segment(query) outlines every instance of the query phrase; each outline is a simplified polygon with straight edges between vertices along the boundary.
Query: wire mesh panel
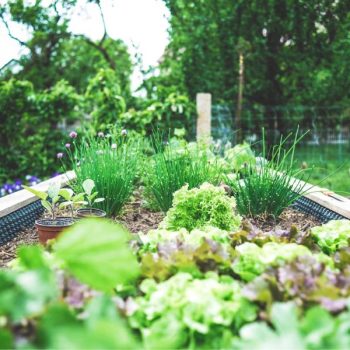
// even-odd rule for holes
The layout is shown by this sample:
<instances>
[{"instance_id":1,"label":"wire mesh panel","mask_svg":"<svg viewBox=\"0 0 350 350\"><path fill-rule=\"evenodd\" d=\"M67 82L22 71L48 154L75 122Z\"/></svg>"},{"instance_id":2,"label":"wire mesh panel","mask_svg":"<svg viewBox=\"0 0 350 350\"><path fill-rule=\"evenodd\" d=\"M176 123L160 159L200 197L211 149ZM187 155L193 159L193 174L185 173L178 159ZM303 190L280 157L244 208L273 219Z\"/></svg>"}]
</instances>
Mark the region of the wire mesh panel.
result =
<instances>
[{"instance_id":1,"label":"wire mesh panel","mask_svg":"<svg viewBox=\"0 0 350 350\"><path fill-rule=\"evenodd\" d=\"M35 222L43 213L44 209L40 201L36 201L16 211L5 216L0 218L0 245L4 244L11 240L21 231L25 229L33 226Z\"/></svg>"}]
</instances>

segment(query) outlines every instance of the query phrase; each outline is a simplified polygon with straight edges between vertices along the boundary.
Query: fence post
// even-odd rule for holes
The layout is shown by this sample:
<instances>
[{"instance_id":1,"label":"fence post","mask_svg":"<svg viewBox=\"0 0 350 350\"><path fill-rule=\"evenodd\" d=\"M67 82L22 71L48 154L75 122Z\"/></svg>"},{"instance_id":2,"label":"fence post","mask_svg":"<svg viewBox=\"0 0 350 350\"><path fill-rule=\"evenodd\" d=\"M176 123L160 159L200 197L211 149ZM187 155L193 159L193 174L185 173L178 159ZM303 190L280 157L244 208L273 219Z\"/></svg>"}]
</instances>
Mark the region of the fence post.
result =
<instances>
[{"instance_id":1,"label":"fence post","mask_svg":"<svg viewBox=\"0 0 350 350\"><path fill-rule=\"evenodd\" d=\"M212 97L210 93L198 93L196 96L197 118L197 140L201 138L209 138L211 135L211 115Z\"/></svg>"}]
</instances>

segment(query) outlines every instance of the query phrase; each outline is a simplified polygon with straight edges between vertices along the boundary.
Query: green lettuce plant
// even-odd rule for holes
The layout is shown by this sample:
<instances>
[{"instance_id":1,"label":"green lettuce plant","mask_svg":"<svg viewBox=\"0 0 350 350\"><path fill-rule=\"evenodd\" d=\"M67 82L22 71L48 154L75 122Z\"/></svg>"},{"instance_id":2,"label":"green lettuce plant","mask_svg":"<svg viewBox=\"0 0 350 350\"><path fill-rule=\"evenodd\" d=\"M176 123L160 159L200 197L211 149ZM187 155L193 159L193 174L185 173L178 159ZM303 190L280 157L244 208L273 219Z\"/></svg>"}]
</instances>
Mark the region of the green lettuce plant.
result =
<instances>
[{"instance_id":1,"label":"green lettuce plant","mask_svg":"<svg viewBox=\"0 0 350 350\"><path fill-rule=\"evenodd\" d=\"M346 349L350 347L350 336L349 331L350 327L349 320L349 312L345 312L336 317L332 317L332 315L321 307L314 307L310 309L301 317L298 309L294 303L290 302L286 303L275 303L272 307L270 315L270 321L273 328L264 322L257 322L243 326L240 332L240 339L235 341L233 347L234 350L249 350L253 349L257 350L272 349L296 349L300 350L333 349Z\"/></svg>"},{"instance_id":2,"label":"green lettuce plant","mask_svg":"<svg viewBox=\"0 0 350 350\"><path fill-rule=\"evenodd\" d=\"M204 241L208 239L220 243L228 245L230 242L230 238L228 232L215 227L207 226L205 228L199 229L194 229L191 231L189 231L184 228L182 228L176 231L172 231L167 229L158 228L160 229L151 230L145 233L140 232L138 235L143 245L150 250L155 250L158 244L174 242L181 242L182 244L189 245L193 247L199 247Z\"/></svg>"},{"instance_id":3,"label":"green lettuce plant","mask_svg":"<svg viewBox=\"0 0 350 350\"><path fill-rule=\"evenodd\" d=\"M256 164L256 159L254 153L250 147L249 143L244 142L243 144L239 144L231 148L226 149L224 154L224 158L228 163L230 167L233 171L238 172L247 168L250 168Z\"/></svg>"},{"instance_id":4,"label":"green lettuce plant","mask_svg":"<svg viewBox=\"0 0 350 350\"><path fill-rule=\"evenodd\" d=\"M228 276L219 277L216 273L208 273L204 279L196 279L188 273L179 273L166 281L158 284L153 280L149 279L142 282L140 288L144 295L134 299L135 306L129 320L132 327L141 330L146 348L184 348L188 346L196 348L204 347L213 348L226 348L232 343L231 329L237 329L244 323L253 321L256 317L256 307L241 296L241 289L238 283Z\"/></svg>"},{"instance_id":5,"label":"green lettuce plant","mask_svg":"<svg viewBox=\"0 0 350 350\"><path fill-rule=\"evenodd\" d=\"M238 229L241 222L241 218L236 212L236 203L234 198L227 196L224 189L205 182L198 188L189 189L188 185L184 186L174 194L173 206L169 210L162 224L166 229L175 230L185 228L190 231L196 228L202 228L206 226L212 226L227 231L234 231Z\"/></svg>"},{"instance_id":6,"label":"green lettuce plant","mask_svg":"<svg viewBox=\"0 0 350 350\"><path fill-rule=\"evenodd\" d=\"M341 248L349 246L350 238L350 221L345 219L341 220L332 220L327 223L320 226L313 227L310 231L313 238L320 247L325 253L330 254L334 253Z\"/></svg>"},{"instance_id":7,"label":"green lettuce plant","mask_svg":"<svg viewBox=\"0 0 350 350\"><path fill-rule=\"evenodd\" d=\"M7 349L26 348L59 349L63 348L76 349L135 349L141 347L119 314L111 295L115 295L115 288L134 282L140 274L137 259L128 246L129 235L122 227L107 221L88 219L73 226L58 238L51 253L44 252L40 246L23 246L18 251L18 259L14 269L0 269L0 317L2 321L0 327L0 346ZM100 292L98 296L90 291L89 300L83 300L84 312L63 302L69 293L75 299L84 297L76 290L62 288L62 276L65 281L70 276L87 285L84 290L89 291L88 287ZM75 282L74 289L83 287Z\"/></svg>"},{"instance_id":8,"label":"green lettuce plant","mask_svg":"<svg viewBox=\"0 0 350 350\"><path fill-rule=\"evenodd\" d=\"M267 267L280 265L282 263L290 261L299 256L308 255L313 255L307 247L293 243L286 243L284 244L272 242L267 243L260 247L254 243L247 242L235 247L238 256L232 267L234 272L240 276L244 281L249 281L260 275L265 271Z\"/></svg>"}]
</instances>

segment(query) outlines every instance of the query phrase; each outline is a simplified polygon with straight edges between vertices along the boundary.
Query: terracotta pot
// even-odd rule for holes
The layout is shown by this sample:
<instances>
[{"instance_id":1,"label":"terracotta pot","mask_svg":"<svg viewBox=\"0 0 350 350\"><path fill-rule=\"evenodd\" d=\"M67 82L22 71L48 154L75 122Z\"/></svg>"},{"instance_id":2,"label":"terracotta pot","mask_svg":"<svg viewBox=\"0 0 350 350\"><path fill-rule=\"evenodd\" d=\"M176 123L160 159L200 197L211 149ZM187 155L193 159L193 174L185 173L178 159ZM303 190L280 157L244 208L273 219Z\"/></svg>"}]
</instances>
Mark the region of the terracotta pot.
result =
<instances>
[{"instance_id":1,"label":"terracotta pot","mask_svg":"<svg viewBox=\"0 0 350 350\"><path fill-rule=\"evenodd\" d=\"M106 212L100 209L92 208L83 208L77 210L77 214L78 218L102 218L106 216Z\"/></svg>"},{"instance_id":2,"label":"terracotta pot","mask_svg":"<svg viewBox=\"0 0 350 350\"><path fill-rule=\"evenodd\" d=\"M64 217L59 217L55 219L41 219L36 221L35 224L38 232L39 240L41 244L46 245L48 240L55 239L56 239L59 234L66 228L69 227L74 224L74 220L70 218Z\"/></svg>"}]
</instances>

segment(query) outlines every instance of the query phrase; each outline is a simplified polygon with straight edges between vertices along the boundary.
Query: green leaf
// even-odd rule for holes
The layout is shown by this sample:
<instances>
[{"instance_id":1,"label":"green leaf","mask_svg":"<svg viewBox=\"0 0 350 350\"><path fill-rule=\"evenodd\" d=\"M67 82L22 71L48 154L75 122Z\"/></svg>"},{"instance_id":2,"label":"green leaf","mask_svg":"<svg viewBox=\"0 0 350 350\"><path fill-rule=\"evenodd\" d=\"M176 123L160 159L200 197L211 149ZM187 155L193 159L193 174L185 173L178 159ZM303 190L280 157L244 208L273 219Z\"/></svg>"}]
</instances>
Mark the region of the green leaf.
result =
<instances>
[{"instance_id":1,"label":"green leaf","mask_svg":"<svg viewBox=\"0 0 350 350\"><path fill-rule=\"evenodd\" d=\"M46 200L42 200L41 203L46 210L50 213L52 213L53 209L52 211L52 207L50 203Z\"/></svg>"},{"instance_id":2,"label":"green leaf","mask_svg":"<svg viewBox=\"0 0 350 350\"><path fill-rule=\"evenodd\" d=\"M90 196L94 187L95 187L95 184L93 180L89 179L88 179L84 181L82 185L84 190L86 193L86 194Z\"/></svg>"},{"instance_id":3,"label":"green leaf","mask_svg":"<svg viewBox=\"0 0 350 350\"><path fill-rule=\"evenodd\" d=\"M96 203L102 202L106 199L102 198L98 198L93 202Z\"/></svg>"},{"instance_id":4,"label":"green leaf","mask_svg":"<svg viewBox=\"0 0 350 350\"><path fill-rule=\"evenodd\" d=\"M65 201L67 202L62 202L59 206L60 210L61 209L65 208L73 204L73 201Z\"/></svg>"},{"instance_id":5,"label":"green leaf","mask_svg":"<svg viewBox=\"0 0 350 350\"><path fill-rule=\"evenodd\" d=\"M63 197L66 201L68 201L72 199L74 193L73 190L66 188L59 190L59 195Z\"/></svg>"},{"instance_id":6,"label":"green leaf","mask_svg":"<svg viewBox=\"0 0 350 350\"><path fill-rule=\"evenodd\" d=\"M22 185L22 187L26 190L30 192L42 200L46 200L48 196L48 194L42 191L37 190L28 186Z\"/></svg>"},{"instance_id":7,"label":"green leaf","mask_svg":"<svg viewBox=\"0 0 350 350\"><path fill-rule=\"evenodd\" d=\"M14 341L12 333L9 330L0 328L0 349L13 349L14 347Z\"/></svg>"},{"instance_id":8,"label":"green leaf","mask_svg":"<svg viewBox=\"0 0 350 350\"><path fill-rule=\"evenodd\" d=\"M85 193L80 193L76 195L71 199L75 202L79 202L83 200L85 195Z\"/></svg>"},{"instance_id":9,"label":"green leaf","mask_svg":"<svg viewBox=\"0 0 350 350\"><path fill-rule=\"evenodd\" d=\"M127 241L130 237L123 227L100 219L87 219L73 226L62 234L55 245L55 249L56 255L64 261L67 268L77 279L93 288L111 293L115 285L129 282L138 276L139 272L139 266L136 258L127 245Z\"/></svg>"},{"instance_id":10,"label":"green leaf","mask_svg":"<svg viewBox=\"0 0 350 350\"><path fill-rule=\"evenodd\" d=\"M59 182L54 182L49 185L48 192L48 196L52 199L57 198L55 197L59 196L59 193L61 185Z\"/></svg>"}]
</instances>

